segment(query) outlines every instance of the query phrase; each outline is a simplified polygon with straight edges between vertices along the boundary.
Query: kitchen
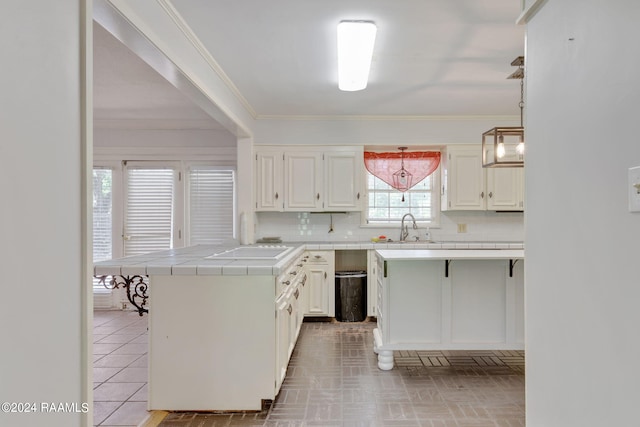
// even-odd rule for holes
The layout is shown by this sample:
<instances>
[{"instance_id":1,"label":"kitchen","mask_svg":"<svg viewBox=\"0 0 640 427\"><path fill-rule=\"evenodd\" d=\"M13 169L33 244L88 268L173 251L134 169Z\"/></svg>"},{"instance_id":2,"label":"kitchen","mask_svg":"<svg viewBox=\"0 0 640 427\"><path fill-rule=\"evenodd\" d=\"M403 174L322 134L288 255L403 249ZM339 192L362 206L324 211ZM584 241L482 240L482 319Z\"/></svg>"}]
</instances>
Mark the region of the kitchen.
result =
<instances>
[{"instance_id":1,"label":"kitchen","mask_svg":"<svg viewBox=\"0 0 640 427\"><path fill-rule=\"evenodd\" d=\"M335 188L341 185L345 188L358 189L350 198L355 201L349 206L335 204L321 208L314 205L288 204L284 206L270 206L257 196L255 203L255 239L267 236L281 236L285 242L299 242L320 241L345 243L368 242L372 235L388 234L392 239L397 239L399 222L392 225L379 225L373 228L363 225L361 212L367 199L366 176L362 161L365 150L373 149L379 151L387 148L382 145L365 147L353 145L346 149L330 145L306 145L302 147L263 144L255 148L254 168L256 195L262 194L262 186L270 188L272 194L280 194L280 200L287 200L288 189L278 187L290 185L283 181L279 184L276 180L293 180L297 183L311 181L317 184L325 179L316 177L304 178L299 174L315 170L339 184L328 183L326 189ZM443 208L449 215L440 215L440 209L432 209L434 217L429 223L432 228L428 228L421 222L422 230L412 231L410 238L426 239L425 231L434 233L429 240L444 241L452 240L471 241L483 241L522 242L523 232L522 209L523 183L518 180L519 187L514 184L517 200L503 212L496 213L497 208L485 206L487 198L478 200L479 207L466 211L447 203ZM127 145L126 150L131 154L135 149L135 144L144 141L144 131L139 130L127 132L102 128L98 120L97 125L95 152L96 159L112 160L107 155L118 152L118 146L105 147L110 141L116 141L124 152L122 145ZM411 153L427 148L448 156L444 163L456 161L456 156L465 157L464 145L449 147L441 145L425 146L426 145L411 146ZM267 161L275 162L292 161L291 169L295 169L295 161L305 165L298 167L296 178L286 177L289 168L280 166L279 176L270 176L260 168ZM436 170L430 180L435 207L440 204L440 183L443 167ZM475 168L466 179L473 184L484 185L485 173L476 162ZM117 61L111 51L108 63L99 64L101 71L117 62L121 68L126 61ZM150 407L154 409L181 409L174 406L163 406L153 401ZM197 147L201 162L207 154L206 147ZM195 408L226 409L235 407L200 406ZM330 204L330 197L322 189L322 200ZM476 144L470 147L477 160ZM157 137L158 131L147 139L152 143L152 137ZM315 155L322 150L322 161ZM326 308L319 311L321 315L329 312ZM458 223L467 228L460 232ZM270 172L278 175L278 170L272 168ZM356 196L358 192L363 193L359 201ZM368 314L375 316L375 307ZM339 162L340 167L334 166L332 162ZM325 170L337 171L328 175ZM331 308L331 301L323 304ZM521 329L519 343L523 342ZM101 28L94 28L95 33L99 32ZM389 147L395 152L398 147ZM518 323L523 329L523 321ZM340 199L349 199L348 195ZM130 239L123 244L134 241ZM449 174L454 172L448 168ZM242 238L239 232L236 236Z\"/></svg>"},{"instance_id":2,"label":"kitchen","mask_svg":"<svg viewBox=\"0 0 640 427\"><path fill-rule=\"evenodd\" d=\"M636 16L634 6L628 6L632 14L616 3L611 15L570 1L561 5L547 2L527 24L529 68L528 93L536 93L527 104L527 134L539 143L528 152L527 185L527 207L523 229L527 240L527 284L527 305L527 353L529 374L527 386L528 402L527 414L529 425L594 425L610 423L628 426L636 393L627 382L609 378L613 371L622 374L623 366L631 366L638 349L630 325L636 324L632 304L635 294L632 249L637 237L637 216L628 212L626 170L638 164L637 146L623 141L633 141L633 133L626 127L629 98L617 97L625 88L604 89L595 83L600 72L609 71L615 55L625 49L616 36L625 30L634 39L631 17ZM84 376L81 369L83 340L60 332L82 323L80 280L64 277L52 279L59 289L78 290L63 297L47 292L47 302L71 306L69 313L49 315L50 327L35 335L40 341L57 327L68 361L56 360L70 379L55 381L60 397L79 400L82 394L77 384ZM56 251L60 242L79 235L82 221L66 212L41 223L49 226L40 250L26 244L13 228L3 230L17 253L31 252L45 274L67 265L70 271L82 271L74 257L81 249L80 243L72 244L69 252ZM494 123L456 123L449 128L438 122L428 126L410 121L381 124L368 123L371 140L382 143L404 133L409 141L419 142L418 135L463 141L490 128ZM29 374L21 366L52 366L33 350L26 361L10 352L6 360L24 376L20 379L8 374L5 383L14 386L19 398L34 399L26 390L44 389L35 396L47 400L46 376ZM39 146L49 158L77 158L78 136L72 136L54 152L43 142L35 142L47 132L35 130L37 137L21 136L35 145L2 147L19 160L30 158L27 151ZM293 139L304 140L319 138L320 122L312 120L287 124ZM258 120L256 125L267 144L281 144L281 120ZM52 313L51 309L41 301L42 286L32 290L8 289L9 300L20 300L26 290L38 313ZM574 105L569 99L605 99L621 117L607 117L606 125L600 125L598 103ZM593 38L586 23L598 21L608 30L597 33L616 48L605 51ZM606 402L601 402L588 391L591 384L611 384L617 384ZM237 165L239 175L250 168L250 143L241 137L237 149L247 163ZM56 173L70 189L78 187L77 166ZM334 130L326 133L327 141L340 145L339 133L355 124L336 121ZM60 95L46 87L48 80L33 86L39 97L59 101ZM36 212L33 202L10 196L17 213ZM568 76L543 64L567 64L567 50L577 72ZM604 158L592 154L613 137L617 151ZM17 332L38 332L40 315L15 328ZM607 366L606 373L589 369L607 358L617 359L619 368ZM74 12L65 18L61 14L72 6L50 14L73 27ZM8 261L23 272L30 267L13 254ZM547 352L558 350L562 364L545 361ZM76 194L63 195L69 206L78 206L81 197ZM6 223L27 224L28 216L11 215ZM54 117L41 123L42 130L57 130ZM239 206L251 206L252 194L240 194ZM47 70L65 82L74 78L56 69ZM27 108L18 101L7 112L10 116ZM240 108L236 112L241 123L254 123ZM29 182L14 183L21 191L36 188ZM9 99L19 100L16 89L7 85ZM593 347L594 337L602 337L609 345ZM8 269L9 281L20 282L22 277ZM29 47L46 57L47 51L30 42ZM20 316L19 308L7 307L6 313ZM66 41L75 39L62 31L56 34ZM586 42L591 49L588 55L578 48ZM575 165L579 173L564 171L569 164ZM53 183L47 186L51 195L59 193ZM551 78L559 83L550 88L544 83ZM564 385L550 390L548 385L559 381ZM60 106L62 112L74 101L68 100ZM601 284L606 280L608 293L602 294ZM634 82L625 75L619 75L621 82ZM60 46L55 37L47 42L52 46ZM80 121L64 117L64 121L77 125ZM593 191L602 203L592 203ZM589 173L595 165L602 174ZM554 416L562 422L543 421ZM4 194L17 194L8 186ZM553 402L558 400L566 404L561 408ZM553 25L559 20L571 25ZM227 104L234 111L235 100ZM76 423L72 417L64 425ZM609 224L600 227L604 218ZM580 374L588 370L589 378ZM459 222L472 224L465 218ZM557 120L566 116L567 122Z\"/></svg>"}]
</instances>

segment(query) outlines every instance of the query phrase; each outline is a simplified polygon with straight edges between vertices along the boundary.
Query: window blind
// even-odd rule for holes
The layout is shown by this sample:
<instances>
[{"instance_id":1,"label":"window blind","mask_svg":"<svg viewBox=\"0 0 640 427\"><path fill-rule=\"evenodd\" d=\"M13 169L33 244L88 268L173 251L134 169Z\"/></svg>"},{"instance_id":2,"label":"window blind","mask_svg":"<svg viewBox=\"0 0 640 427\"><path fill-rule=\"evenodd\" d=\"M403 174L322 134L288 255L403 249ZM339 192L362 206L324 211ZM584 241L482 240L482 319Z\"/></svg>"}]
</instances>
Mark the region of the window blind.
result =
<instances>
[{"instance_id":1,"label":"window blind","mask_svg":"<svg viewBox=\"0 0 640 427\"><path fill-rule=\"evenodd\" d=\"M192 166L189 170L189 243L193 245L198 244L217 244L234 237L234 206L235 172L231 170L224 170L210 167L198 166Z\"/></svg>"},{"instance_id":2,"label":"window blind","mask_svg":"<svg viewBox=\"0 0 640 427\"><path fill-rule=\"evenodd\" d=\"M173 248L172 242L174 206L174 192L175 170L171 168L160 168L126 167L126 186L124 232L124 255L128 256Z\"/></svg>"}]
</instances>

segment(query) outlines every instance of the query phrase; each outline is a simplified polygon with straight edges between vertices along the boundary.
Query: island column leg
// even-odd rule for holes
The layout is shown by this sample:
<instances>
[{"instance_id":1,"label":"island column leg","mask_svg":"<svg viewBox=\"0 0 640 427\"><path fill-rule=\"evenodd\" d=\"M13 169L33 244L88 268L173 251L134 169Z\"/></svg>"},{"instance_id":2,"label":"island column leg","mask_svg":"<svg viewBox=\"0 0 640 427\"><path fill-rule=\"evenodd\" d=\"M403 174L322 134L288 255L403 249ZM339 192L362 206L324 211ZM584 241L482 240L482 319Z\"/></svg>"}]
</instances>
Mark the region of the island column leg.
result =
<instances>
[{"instance_id":1,"label":"island column leg","mask_svg":"<svg viewBox=\"0 0 640 427\"><path fill-rule=\"evenodd\" d=\"M378 349L378 365L379 369L384 370L389 370L393 369L394 363L393 350L382 350Z\"/></svg>"},{"instance_id":2,"label":"island column leg","mask_svg":"<svg viewBox=\"0 0 640 427\"><path fill-rule=\"evenodd\" d=\"M382 337L378 328L373 329L374 343L374 351L378 356L378 365L379 369L384 370L389 370L393 369L394 365L394 359L392 350L386 350L382 348Z\"/></svg>"}]
</instances>

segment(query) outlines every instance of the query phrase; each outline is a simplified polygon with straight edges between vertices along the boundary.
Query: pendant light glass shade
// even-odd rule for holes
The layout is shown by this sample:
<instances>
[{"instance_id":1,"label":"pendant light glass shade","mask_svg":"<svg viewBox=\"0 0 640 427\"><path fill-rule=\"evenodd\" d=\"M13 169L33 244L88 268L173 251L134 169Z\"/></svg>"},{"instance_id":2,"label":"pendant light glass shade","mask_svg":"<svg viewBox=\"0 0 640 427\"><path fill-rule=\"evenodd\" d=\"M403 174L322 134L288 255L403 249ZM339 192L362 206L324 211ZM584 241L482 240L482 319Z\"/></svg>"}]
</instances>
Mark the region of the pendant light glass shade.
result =
<instances>
[{"instance_id":1,"label":"pendant light glass shade","mask_svg":"<svg viewBox=\"0 0 640 427\"><path fill-rule=\"evenodd\" d=\"M399 147L399 150L401 150L401 169L392 174L393 182L393 187L402 192L403 193L402 200L404 202L404 192L408 191L412 187L413 175L408 171L404 167L404 151L408 147Z\"/></svg>"},{"instance_id":2,"label":"pendant light glass shade","mask_svg":"<svg viewBox=\"0 0 640 427\"><path fill-rule=\"evenodd\" d=\"M524 104L523 98L524 92L524 87L523 83L524 75L524 57L518 57L510 65L519 67L517 71L511 74L508 78L513 79L520 79L521 93L520 101L519 105L520 109L520 127L495 127L483 133L482 138L482 157L483 167L524 167L524 152L525 150L524 143L523 110Z\"/></svg>"},{"instance_id":3,"label":"pendant light glass shade","mask_svg":"<svg viewBox=\"0 0 640 427\"><path fill-rule=\"evenodd\" d=\"M523 151L519 153L519 146L524 146L523 142L524 138L524 128L520 127L495 127L483 133L482 138L482 155L483 167L524 167L524 158Z\"/></svg>"}]
</instances>

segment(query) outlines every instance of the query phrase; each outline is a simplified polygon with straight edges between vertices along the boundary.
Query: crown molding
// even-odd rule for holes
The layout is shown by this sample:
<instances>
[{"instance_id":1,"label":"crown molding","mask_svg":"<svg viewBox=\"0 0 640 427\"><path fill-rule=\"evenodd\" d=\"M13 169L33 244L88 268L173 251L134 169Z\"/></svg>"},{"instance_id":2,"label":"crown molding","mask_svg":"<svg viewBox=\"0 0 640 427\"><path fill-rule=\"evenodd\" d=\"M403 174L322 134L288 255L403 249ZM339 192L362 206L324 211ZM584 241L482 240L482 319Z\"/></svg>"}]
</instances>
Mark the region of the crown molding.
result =
<instances>
[{"instance_id":1,"label":"crown molding","mask_svg":"<svg viewBox=\"0 0 640 427\"><path fill-rule=\"evenodd\" d=\"M425 115L421 116L413 115L406 115L402 116L398 115L260 115L255 120L293 121L485 121L489 120L498 121L505 121L519 119L520 115Z\"/></svg>"},{"instance_id":2,"label":"crown molding","mask_svg":"<svg viewBox=\"0 0 640 427\"><path fill-rule=\"evenodd\" d=\"M239 101L248 113L255 119L257 115L255 110L248 101L242 94L215 59L196 35L177 10L170 0L156 0L161 7L202 57L213 71L217 74L227 87Z\"/></svg>"},{"instance_id":3,"label":"crown molding","mask_svg":"<svg viewBox=\"0 0 640 427\"><path fill-rule=\"evenodd\" d=\"M518 25L526 25L541 9L547 2L549 0L534 0L532 4L526 8L523 4L523 10L520 16L517 18L516 23Z\"/></svg>"}]
</instances>

